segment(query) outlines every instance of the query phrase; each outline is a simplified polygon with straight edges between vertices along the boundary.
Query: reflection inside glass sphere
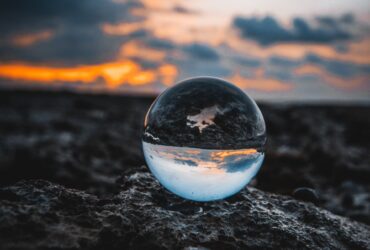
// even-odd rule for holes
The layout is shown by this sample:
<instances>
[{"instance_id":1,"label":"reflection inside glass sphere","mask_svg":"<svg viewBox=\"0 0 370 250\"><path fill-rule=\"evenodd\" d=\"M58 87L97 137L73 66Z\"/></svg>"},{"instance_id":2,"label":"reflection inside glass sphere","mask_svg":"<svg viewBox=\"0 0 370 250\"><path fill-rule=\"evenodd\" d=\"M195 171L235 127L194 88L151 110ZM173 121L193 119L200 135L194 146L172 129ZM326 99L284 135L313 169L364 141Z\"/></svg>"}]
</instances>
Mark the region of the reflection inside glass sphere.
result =
<instances>
[{"instance_id":1,"label":"reflection inside glass sphere","mask_svg":"<svg viewBox=\"0 0 370 250\"><path fill-rule=\"evenodd\" d=\"M247 184L255 175L259 169L264 158L264 154L253 149L229 150L216 150L179 147L157 145L143 142L143 147L145 154L146 160L152 172L155 176L167 189L180 196L189 199L199 201L207 201L221 199L237 192Z\"/></svg>"},{"instance_id":2,"label":"reflection inside glass sphere","mask_svg":"<svg viewBox=\"0 0 370 250\"><path fill-rule=\"evenodd\" d=\"M206 77L189 79L176 85L159 96L150 108L146 117L143 138L143 149L146 161L151 171L163 186L172 192L184 198L199 201L208 201L222 199L234 194L243 188L257 173L264 159L264 146L266 139L265 125L262 114L253 100L236 87L220 79Z\"/></svg>"}]
</instances>

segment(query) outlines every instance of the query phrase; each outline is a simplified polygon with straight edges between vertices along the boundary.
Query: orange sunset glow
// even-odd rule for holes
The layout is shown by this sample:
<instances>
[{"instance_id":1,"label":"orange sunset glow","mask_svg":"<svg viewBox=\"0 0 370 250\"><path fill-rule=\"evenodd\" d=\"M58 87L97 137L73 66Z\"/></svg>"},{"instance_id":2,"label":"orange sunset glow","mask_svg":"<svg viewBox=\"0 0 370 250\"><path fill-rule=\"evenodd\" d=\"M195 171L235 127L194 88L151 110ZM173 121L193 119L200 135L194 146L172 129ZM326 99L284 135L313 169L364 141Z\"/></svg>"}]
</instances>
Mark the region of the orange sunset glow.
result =
<instances>
[{"instance_id":1,"label":"orange sunset glow","mask_svg":"<svg viewBox=\"0 0 370 250\"><path fill-rule=\"evenodd\" d=\"M218 161L225 161L227 157L234 156L239 156L252 155L257 153L257 150L252 148L248 149L234 150L216 151L211 154L212 159Z\"/></svg>"},{"instance_id":2,"label":"orange sunset glow","mask_svg":"<svg viewBox=\"0 0 370 250\"><path fill-rule=\"evenodd\" d=\"M142 70L139 65L132 61L121 61L123 62L118 62L89 66L81 66L70 68L60 68L40 67L28 65L14 64L0 65L0 76L8 79L30 81L38 82L46 84L50 84L57 81L66 82L80 82L87 84L94 82L100 77L103 78L109 88L114 88L122 84L139 85L148 84L159 78L168 83L172 82L176 76L176 68L172 65L164 65L156 70Z\"/></svg>"}]
</instances>

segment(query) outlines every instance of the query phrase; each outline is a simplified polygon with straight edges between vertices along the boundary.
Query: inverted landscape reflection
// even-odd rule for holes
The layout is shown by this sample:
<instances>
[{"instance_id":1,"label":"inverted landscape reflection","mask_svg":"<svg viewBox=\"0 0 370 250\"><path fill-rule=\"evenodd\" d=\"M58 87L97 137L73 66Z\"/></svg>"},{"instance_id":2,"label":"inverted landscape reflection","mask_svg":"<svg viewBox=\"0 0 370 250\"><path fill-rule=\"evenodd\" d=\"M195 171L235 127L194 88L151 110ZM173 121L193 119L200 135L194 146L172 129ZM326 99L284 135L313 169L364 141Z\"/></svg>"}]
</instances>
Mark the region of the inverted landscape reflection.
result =
<instances>
[{"instance_id":1,"label":"inverted landscape reflection","mask_svg":"<svg viewBox=\"0 0 370 250\"><path fill-rule=\"evenodd\" d=\"M262 164L265 154L254 149L220 150L169 146L159 145L143 142L143 148L145 157L151 171L163 186L172 192L184 198L197 201L208 201L220 199L233 195L244 187L255 176Z\"/></svg>"}]
</instances>

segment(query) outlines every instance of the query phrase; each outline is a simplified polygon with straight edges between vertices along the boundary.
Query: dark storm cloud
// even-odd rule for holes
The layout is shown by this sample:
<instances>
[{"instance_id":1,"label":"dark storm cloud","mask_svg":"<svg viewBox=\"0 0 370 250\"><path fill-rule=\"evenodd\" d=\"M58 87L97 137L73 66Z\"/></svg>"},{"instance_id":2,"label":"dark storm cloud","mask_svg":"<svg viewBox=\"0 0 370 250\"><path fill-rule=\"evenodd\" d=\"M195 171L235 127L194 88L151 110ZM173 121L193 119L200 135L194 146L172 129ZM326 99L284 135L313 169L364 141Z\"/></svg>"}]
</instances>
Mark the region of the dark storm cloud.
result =
<instances>
[{"instance_id":1,"label":"dark storm cloud","mask_svg":"<svg viewBox=\"0 0 370 250\"><path fill-rule=\"evenodd\" d=\"M196 58L206 60L218 60L219 58L219 56L216 50L209 46L205 44L197 43L194 43L184 46L184 51Z\"/></svg>"},{"instance_id":2,"label":"dark storm cloud","mask_svg":"<svg viewBox=\"0 0 370 250\"><path fill-rule=\"evenodd\" d=\"M103 0L60 0L56 1L44 0L31 1L27 0L4 0L0 2L0 30L1 34L0 43L0 61L12 60L49 61L63 64L84 63L96 63L113 57L117 51L122 41L128 38L108 36L101 31L101 25L104 23L117 23L123 21L132 21L137 18L130 14L130 9L142 7L138 2L129 1L121 3L115 3L111 1ZM33 44L28 47L19 47L11 42L11 38L17 35L26 35L45 30L49 30L53 34L51 38L42 42Z\"/></svg>"},{"instance_id":3,"label":"dark storm cloud","mask_svg":"<svg viewBox=\"0 0 370 250\"><path fill-rule=\"evenodd\" d=\"M250 17L235 17L233 21L233 26L237 28L240 32L242 37L253 40L265 46L277 43L295 42L304 43L327 43L348 40L354 37L341 26L344 22L348 23L352 20L350 16L345 16L338 19L321 17L317 27L313 27L301 18L296 18L292 21L293 26L291 29L283 27L275 18L269 16L262 18Z\"/></svg>"}]
</instances>

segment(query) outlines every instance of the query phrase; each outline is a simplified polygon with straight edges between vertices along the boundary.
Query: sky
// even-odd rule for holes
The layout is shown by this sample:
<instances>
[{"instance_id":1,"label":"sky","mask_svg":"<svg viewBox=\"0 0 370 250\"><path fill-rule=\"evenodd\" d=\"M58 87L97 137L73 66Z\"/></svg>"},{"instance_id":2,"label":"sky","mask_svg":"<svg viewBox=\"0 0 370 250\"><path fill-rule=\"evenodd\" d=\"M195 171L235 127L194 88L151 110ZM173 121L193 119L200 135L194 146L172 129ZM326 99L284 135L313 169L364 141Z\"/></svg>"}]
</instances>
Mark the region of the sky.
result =
<instances>
[{"instance_id":1,"label":"sky","mask_svg":"<svg viewBox=\"0 0 370 250\"><path fill-rule=\"evenodd\" d=\"M370 101L370 0L263 0L255 1L233 0L75 0L1 0L0 8L0 88L17 88L68 89L78 91L141 94L158 94L182 80L198 76L210 76L223 78L238 86L252 97L259 100L328 101Z\"/></svg>"}]
</instances>

